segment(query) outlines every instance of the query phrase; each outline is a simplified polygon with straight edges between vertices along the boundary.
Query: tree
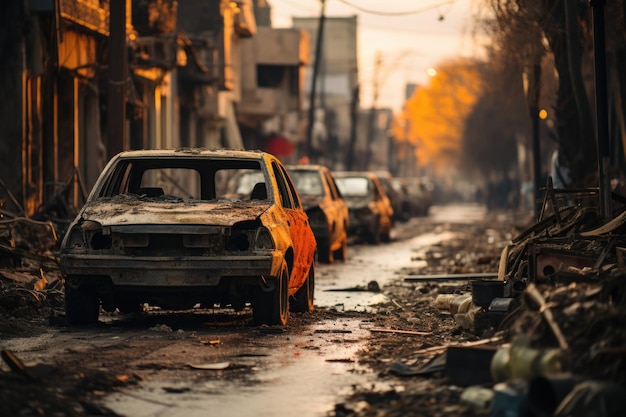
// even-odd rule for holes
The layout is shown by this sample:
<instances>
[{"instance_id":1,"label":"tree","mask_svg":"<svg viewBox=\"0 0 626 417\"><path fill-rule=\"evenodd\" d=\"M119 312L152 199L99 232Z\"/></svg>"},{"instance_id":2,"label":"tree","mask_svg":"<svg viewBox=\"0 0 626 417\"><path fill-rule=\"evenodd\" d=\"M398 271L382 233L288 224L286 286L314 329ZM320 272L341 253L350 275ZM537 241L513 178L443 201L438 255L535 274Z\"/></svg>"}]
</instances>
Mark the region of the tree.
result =
<instances>
[{"instance_id":1,"label":"tree","mask_svg":"<svg viewBox=\"0 0 626 417\"><path fill-rule=\"evenodd\" d=\"M473 174L486 181L493 172L509 173L513 168L517 168L518 158L517 148L519 141L521 146L530 136L527 107L525 105L522 81L518 70L511 61L505 61L494 55L490 65L485 67L481 74L484 87L483 93L468 116L464 131L462 169L469 175Z\"/></svg>"},{"instance_id":2,"label":"tree","mask_svg":"<svg viewBox=\"0 0 626 417\"><path fill-rule=\"evenodd\" d=\"M588 66L591 40L589 29L589 3L585 0L487 0L495 16L493 31L495 47L522 64L521 70L536 67L546 52L545 43L554 57L554 63L557 74L558 89L554 107L560 164L568 169L571 181L570 186L588 186L597 171L597 155L592 113L587 92L589 85L585 85L585 70Z\"/></svg>"},{"instance_id":3,"label":"tree","mask_svg":"<svg viewBox=\"0 0 626 417\"><path fill-rule=\"evenodd\" d=\"M466 117L470 114L473 106L481 94L483 86L483 79L480 75L482 63L475 60L461 58L444 62L437 68L437 74L431 78L429 85L417 88L412 97L405 103L405 107L399 119L408 122L408 130L405 124L398 122L394 123L393 133L396 138L403 138L412 143L417 150L417 160L422 167L428 166L435 172L441 172L450 167L459 167L462 156L462 143Z\"/></svg>"}]
</instances>

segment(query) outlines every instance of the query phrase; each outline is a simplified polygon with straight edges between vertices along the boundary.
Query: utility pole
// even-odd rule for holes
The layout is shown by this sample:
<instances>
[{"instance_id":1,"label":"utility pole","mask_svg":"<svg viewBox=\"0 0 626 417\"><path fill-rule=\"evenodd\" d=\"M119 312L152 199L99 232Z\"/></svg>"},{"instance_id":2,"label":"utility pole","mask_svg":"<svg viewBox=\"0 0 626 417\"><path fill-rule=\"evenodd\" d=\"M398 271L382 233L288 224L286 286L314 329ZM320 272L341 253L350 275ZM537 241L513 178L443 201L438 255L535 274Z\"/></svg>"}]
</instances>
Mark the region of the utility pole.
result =
<instances>
[{"instance_id":1,"label":"utility pole","mask_svg":"<svg viewBox=\"0 0 626 417\"><path fill-rule=\"evenodd\" d=\"M359 104L359 92L360 88L358 84L353 87L350 108L351 125L350 126L350 134L348 150L346 158L346 170L351 171L354 165L354 157L356 141Z\"/></svg>"},{"instance_id":2,"label":"utility pole","mask_svg":"<svg viewBox=\"0 0 626 417\"><path fill-rule=\"evenodd\" d=\"M323 37L325 18L325 0L321 0L322 3L321 12L318 24L318 29L314 62L314 66L311 85L307 131L305 155L311 158L311 162L316 162L313 153L312 155L313 131L313 127L315 120L315 109L316 87L318 74L322 52Z\"/></svg>"},{"instance_id":3,"label":"utility pole","mask_svg":"<svg viewBox=\"0 0 626 417\"><path fill-rule=\"evenodd\" d=\"M606 53L604 12L605 0L591 0L590 3L592 8L593 22L593 32L595 83L596 103L596 132L597 136L599 179L600 214L606 220L612 216L611 209L611 194L609 170L610 158L610 151L608 129L607 78L606 71Z\"/></svg>"},{"instance_id":4,"label":"utility pole","mask_svg":"<svg viewBox=\"0 0 626 417\"><path fill-rule=\"evenodd\" d=\"M541 201L541 194L540 189L542 185L541 182L542 177L540 151L540 134L539 103L541 87L541 73L540 56L536 54L531 70L532 72L530 77L532 86L529 92L530 111L532 127L532 147L534 191L534 199L535 217L538 218L540 212L539 205Z\"/></svg>"},{"instance_id":5,"label":"utility pole","mask_svg":"<svg viewBox=\"0 0 626 417\"><path fill-rule=\"evenodd\" d=\"M373 97L368 119L368 129L365 160L364 165L364 169L368 171L370 163L372 150L371 149L374 140L376 125L377 104L379 91L379 72L382 62L382 57L380 51L377 51L375 58L375 62L373 80Z\"/></svg>"},{"instance_id":6,"label":"utility pole","mask_svg":"<svg viewBox=\"0 0 626 417\"><path fill-rule=\"evenodd\" d=\"M107 133L107 158L126 149L126 113L127 67L126 34L126 0L110 0L109 48L108 65L108 80Z\"/></svg>"}]
</instances>

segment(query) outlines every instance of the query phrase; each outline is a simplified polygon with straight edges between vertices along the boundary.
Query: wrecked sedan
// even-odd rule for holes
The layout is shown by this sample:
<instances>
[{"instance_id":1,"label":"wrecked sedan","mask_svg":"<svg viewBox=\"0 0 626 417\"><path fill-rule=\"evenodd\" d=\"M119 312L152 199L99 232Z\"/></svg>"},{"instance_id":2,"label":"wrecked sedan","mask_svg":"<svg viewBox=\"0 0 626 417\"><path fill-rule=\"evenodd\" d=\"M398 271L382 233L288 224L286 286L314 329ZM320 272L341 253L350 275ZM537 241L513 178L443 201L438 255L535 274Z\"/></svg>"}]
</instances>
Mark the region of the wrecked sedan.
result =
<instances>
[{"instance_id":1,"label":"wrecked sedan","mask_svg":"<svg viewBox=\"0 0 626 417\"><path fill-rule=\"evenodd\" d=\"M322 165L291 165L287 167L308 217L317 242L317 248L318 260L323 263L332 263L335 259L343 261L347 260L347 238L349 219L348 208L336 185L331 172L328 168Z\"/></svg>"},{"instance_id":2,"label":"wrecked sedan","mask_svg":"<svg viewBox=\"0 0 626 417\"><path fill-rule=\"evenodd\" d=\"M166 309L187 309L198 305L211 308L217 304L240 310L251 304L255 324L284 325L290 311L306 312L313 309L315 239L297 193L284 166L271 154L255 151L183 149L176 150L127 151L117 155L108 163L62 242L60 263L65 282L65 310L68 324L86 324L98 321L100 306L108 311L139 312L146 303ZM241 183L241 178L254 179L254 184Z\"/></svg>"},{"instance_id":3,"label":"wrecked sedan","mask_svg":"<svg viewBox=\"0 0 626 417\"><path fill-rule=\"evenodd\" d=\"M349 208L349 234L366 240L372 244L377 244L381 241L389 242L392 227L393 209L389 200L376 174L372 172L357 172L341 171L334 173L336 183Z\"/></svg>"}]
</instances>

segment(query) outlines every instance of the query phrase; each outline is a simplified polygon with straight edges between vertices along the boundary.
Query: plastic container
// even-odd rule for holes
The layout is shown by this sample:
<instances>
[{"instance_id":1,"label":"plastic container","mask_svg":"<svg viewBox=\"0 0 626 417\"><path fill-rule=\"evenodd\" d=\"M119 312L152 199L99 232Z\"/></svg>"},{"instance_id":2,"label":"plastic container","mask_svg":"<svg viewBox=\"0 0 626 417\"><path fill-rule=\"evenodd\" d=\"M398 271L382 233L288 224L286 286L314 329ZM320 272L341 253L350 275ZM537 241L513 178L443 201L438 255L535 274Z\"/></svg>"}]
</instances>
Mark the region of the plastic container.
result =
<instances>
[{"instance_id":1,"label":"plastic container","mask_svg":"<svg viewBox=\"0 0 626 417\"><path fill-rule=\"evenodd\" d=\"M471 280L472 296L472 301L477 306L484 307L488 307L495 298L500 298L504 296L504 290L505 282L497 280Z\"/></svg>"},{"instance_id":2,"label":"plastic container","mask_svg":"<svg viewBox=\"0 0 626 417\"><path fill-rule=\"evenodd\" d=\"M448 310L450 309L451 301L459 295L455 294L439 294L435 299L434 304L435 308L442 310Z\"/></svg>"},{"instance_id":3,"label":"plastic container","mask_svg":"<svg viewBox=\"0 0 626 417\"><path fill-rule=\"evenodd\" d=\"M503 381L510 378L517 378L529 381L533 378L544 375L556 374L564 372L566 368L563 353L560 349L538 349L530 347L525 340L514 342L510 347L503 347L497 351L492 359L490 367L492 377L496 382Z\"/></svg>"}]
</instances>

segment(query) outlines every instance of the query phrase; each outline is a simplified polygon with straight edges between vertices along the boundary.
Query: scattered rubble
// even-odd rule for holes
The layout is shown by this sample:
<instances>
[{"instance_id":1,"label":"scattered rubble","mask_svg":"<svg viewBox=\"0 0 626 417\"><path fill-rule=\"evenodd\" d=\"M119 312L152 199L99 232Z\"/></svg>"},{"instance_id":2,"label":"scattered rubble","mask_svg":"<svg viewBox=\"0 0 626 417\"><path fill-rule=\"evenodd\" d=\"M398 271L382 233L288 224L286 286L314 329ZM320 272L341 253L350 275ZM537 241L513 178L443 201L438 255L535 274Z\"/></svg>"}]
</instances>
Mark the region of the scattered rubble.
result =
<instances>
[{"instance_id":1,"label":"scattered rubble","mask_svg":"<svg viewBox=\"0 0 626 417\"><path fill-rule=\"evenodd\" d=\"M4 211L0 221L0 316L7 319L0 321L0 333L9 334L19 331L23 331L28 322L14 320L19 318L42 319L46 317L53 321L63 304L63 285L58 264L58 237L56 227L49 221L39 221L19 216L12 217L8 212Z\"/></svg>"},{"instance_id":2,"label":"scattered rubble","mask_svg":"<svg viewBox=\"0 0 626 417\"><path fill-rule=\"evenodd\" d=\"M505 216L486 219L482 224L445 226L456 233L457 238L437 245L416 258L427 264L406 272L404 283L382 288L395 301L387 306L388 314L395 316L397 331L373 336L369 351L362 353L362 361L380 372L380 378L395 380L399 389L372 397L368 392L355 392L351 405L342 403L342 416L440 416L487 415L494 417L559 416L622 416L623 397L626 393L626 274L624 258L626 250L626 211L622 208L613 219L602 221L595 208L581 204L558 207L553 201L551 214L522 228ZM432 336L412 337L413 330L431 332ZM507 236L494 231L512 232Z\"/></svg>"},{"instance_id":3,"label":"scattered rubble","mask_svg":"<svg viewBox=\"0 0 626 417\"><path fill-rule=\"evenodd\" d=\"M516 416L621 416L626 377L626 211L620 211L607 222L599 217L596 209L583 205L553 206L553 211L538 221L511 218L510 214L494 213L477 224L446 224L436 226L454 233L455 238L432 246L415 255L421 266L401 271L403 278L380 289L374 280L365 288L349 288L342 291L382 291L391 300L371 317L371 339L368 350L360 353L359 362L376 370L392 389L381 392L358 387L349 399L335 407L335 416ZM4 212L0 225L0 334L23 334L26 322L53 323L63 304L62 282L57 264L58 228L48 221L34 220ZM13 387L32 390L32 410L47 402L58 404L57 415L83 415L91 405L75 403L63 410L59 402L69 394L52 384L39 384L43 380L58 380L47 373L32 375L36 371L20 366L18 358L4 351L3 360L18 367L13 372L0 374L0 385L5 400L20 394ZM108 386L123 383L111 375L81 376ZM199 364L211 369L216 364ZM110 415L107 410L94 411Z\"/></svg>"}]
</instances>

